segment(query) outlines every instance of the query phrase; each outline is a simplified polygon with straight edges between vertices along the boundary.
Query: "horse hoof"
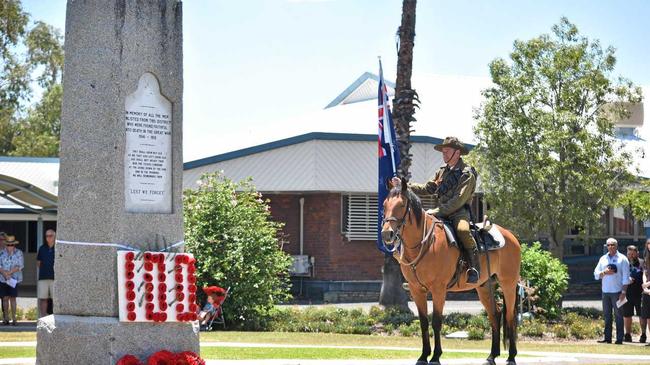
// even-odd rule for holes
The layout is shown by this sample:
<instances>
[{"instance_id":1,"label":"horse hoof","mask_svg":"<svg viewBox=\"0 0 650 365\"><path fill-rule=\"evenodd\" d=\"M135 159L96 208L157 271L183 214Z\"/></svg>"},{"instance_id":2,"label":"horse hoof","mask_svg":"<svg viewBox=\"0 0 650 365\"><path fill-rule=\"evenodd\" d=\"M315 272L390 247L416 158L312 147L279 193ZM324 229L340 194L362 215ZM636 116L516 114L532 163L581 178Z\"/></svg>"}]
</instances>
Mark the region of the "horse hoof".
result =
<instances>
[{"instance_id":1,"label":"horse hoof","mask_svg":"<svg viewBox=\"0 0 650 365\"><path fill-rule=\"evenodd\" d=\"M486 359L486 361L482 364L485 365L496 365L496 363L494 359Z\"/></svg>"},{"instance_id":2,"label":"horse hoof","mask_svg":"<svg viewBox=\"0 0 650 365\"><path fill-rule=\"evenodd\" d=\"M422 361L418 360L416 363L416 365L428 365L427 361Z\"/></svg>"},{"instance_id":3,"label":"horse hoof","mask_svg":"<svg viewBox=\"0 0 650 365\"><path fill-rule=\"evenodd\" d=\"M440 365L442 364L438 361L432 361L427 364L429 365Z\"/></svg>"},{"instance_id":4,"label":"horse hoof","mask_svg":"<svg viewBox=\"0 0 650 365\"><path fill-rule=\"evenodd\" d=\"M506 363L506 365L516 365L516 361L514 360L507 360Z\"/></svg>"}]
</instances>

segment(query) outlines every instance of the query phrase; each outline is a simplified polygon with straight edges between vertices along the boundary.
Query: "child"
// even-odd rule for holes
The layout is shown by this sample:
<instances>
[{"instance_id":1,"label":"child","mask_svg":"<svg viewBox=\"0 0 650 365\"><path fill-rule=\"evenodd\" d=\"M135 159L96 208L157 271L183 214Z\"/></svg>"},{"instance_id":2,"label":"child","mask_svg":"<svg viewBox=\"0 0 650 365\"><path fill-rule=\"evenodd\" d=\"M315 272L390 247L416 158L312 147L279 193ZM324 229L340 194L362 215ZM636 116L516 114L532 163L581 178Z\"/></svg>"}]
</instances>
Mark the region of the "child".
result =
<instances>
[{"instance_id":1,"label":"child","mask_svg":"<svg viewBox=\"0 0 650 365\"><path fill-rule=\"evenodd\" d=\"M225 298L226 292L223 288L216 286L211 286L209 287L204 287L203 290L207 297L207 302L199 313L199 318L201 327L205 328L210 320L213 318L221 316L221 306Z\"/></svg>"}]
</instances>

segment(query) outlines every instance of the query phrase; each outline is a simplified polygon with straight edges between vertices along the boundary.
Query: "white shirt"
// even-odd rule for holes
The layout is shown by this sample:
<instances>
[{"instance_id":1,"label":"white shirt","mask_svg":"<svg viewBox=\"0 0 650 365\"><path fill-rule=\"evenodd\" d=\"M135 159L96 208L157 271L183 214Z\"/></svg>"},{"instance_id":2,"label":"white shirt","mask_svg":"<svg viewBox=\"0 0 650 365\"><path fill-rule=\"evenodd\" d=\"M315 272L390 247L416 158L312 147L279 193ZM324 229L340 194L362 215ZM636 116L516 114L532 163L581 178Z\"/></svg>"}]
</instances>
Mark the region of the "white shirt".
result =
<instances>
[{"instance_id":1,"label":"white shirt","mask_svg":"<svg viewBox=\"0 0 650 365\"><path fill-rule=\"evenodd\" d=\"M615 264L617 268L617 273L610 275L604 275L602 279L602 293L618 293L622 291L622 287L629 284L629 262L626 256L617 251L616 255L612 256L608 253L602 256L599 260L594 270L594 276L596 280L600 280L600 274L606 269L609 264Z\"/></svg>"}]
</instances>

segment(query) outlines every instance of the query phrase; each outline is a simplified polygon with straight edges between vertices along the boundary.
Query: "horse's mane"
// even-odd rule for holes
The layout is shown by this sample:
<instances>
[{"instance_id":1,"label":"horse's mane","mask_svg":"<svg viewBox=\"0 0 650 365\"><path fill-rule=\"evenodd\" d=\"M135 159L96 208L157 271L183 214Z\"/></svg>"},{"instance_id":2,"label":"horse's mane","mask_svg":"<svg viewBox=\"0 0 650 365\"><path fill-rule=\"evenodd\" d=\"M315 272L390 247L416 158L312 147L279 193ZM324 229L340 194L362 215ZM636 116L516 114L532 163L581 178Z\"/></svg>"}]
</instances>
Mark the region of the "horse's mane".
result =
<instances>
[{"instance_id":1,"label":"horse's mane","mask_svg":"<svg viewBox=\"0 0 650 365\"><path fill-rule=\"evenodd\" d=\"M401 195L404 193L415 216L417 224L418 226L421 222L422 218L422 213L423 209L421 201L419 197L409 189L404 192L398 187L391 189L389 193L387 198L392 198Z\"/></svg>"}]
</instances>

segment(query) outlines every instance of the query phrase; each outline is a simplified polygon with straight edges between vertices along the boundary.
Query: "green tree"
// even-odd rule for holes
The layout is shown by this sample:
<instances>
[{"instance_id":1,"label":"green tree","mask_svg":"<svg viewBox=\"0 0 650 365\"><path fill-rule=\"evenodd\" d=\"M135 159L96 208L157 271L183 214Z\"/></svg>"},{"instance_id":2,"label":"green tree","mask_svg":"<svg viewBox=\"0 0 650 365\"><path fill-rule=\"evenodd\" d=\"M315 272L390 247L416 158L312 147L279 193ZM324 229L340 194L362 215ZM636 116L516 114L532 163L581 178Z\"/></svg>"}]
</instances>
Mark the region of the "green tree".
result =
<instances>
[{"instance_id":1,"label":"green tree","mask_svg":"<svg viewBox=\"0 0 650 365\"><path fill-rule=\"evenodd\" d=\"M619 202L619 206L628 207L631 211L634 218L640 220L645 221L650 220L650 180L644 180L634 185L631 189L625 191L622 195Z\"/></svg>"},{"instance_id":2,"label":"green tree","mask_svg":"<svg viewBox=\"0 0 650 365\"><path fill-rule=\"evenodd\" d=\"M581 227L584 233L595 232L600 228L600 220L603 210L615 202L622 189L630 180L627 169L631 162L630 154L622 152L615 137L614 120L628 116L627 105L640 102L642 98L641 89L628 80L612 76L616 62L614 47L603 49L598 41L592 41L580 35L576 26L564 18L552 28L553 35L545 34L527 41L515 41L509 62L500 58L490 62L489 69L494 86L483 91L485 101L477 113L478 124L475 129L478 143L473 153L482 178L482 185L491 207L491 215L521 235L531 237L540 234L548 234L551 249L556 257L562 257L564 237L570 227Z\"/></svg>"},{"instance_id":3,"label":"green tree","mask_svg":"<svg viewBox=\"0 0 650 365\"><path fill-rule=\"evenodd\" d=\"M256 329L267 319L275 304L290 298L288 270L291 264L291 257L282 251L279 240L280 230L283 224L272 221L268 205L255 190L250 182L235 183L218 173L203 175L198 190L185 190L184 195L184 209L185 239L187 250L195 255L197 269L196 273L199 285L217 285L231 288L232 294L224 304L224 312L229 322L243 328Z\"/></svg>"},{"instance_id":4,"label":"green tree","mask_svg":"<svg viewBox=\"0 0 650 365\"><path fill-rule=\"evenodd\" d=\"M61 97L61 80L63 65L63 53L62 38L58 30L40 21L29 27L29 15L23 11L20 0L3 0L0 4L0 59L0 155L53 156L58 155L58 145L60 131ZM42 98L32 104L33 87L35 83L42 92Z\"/></svg>"}]
</instances>

